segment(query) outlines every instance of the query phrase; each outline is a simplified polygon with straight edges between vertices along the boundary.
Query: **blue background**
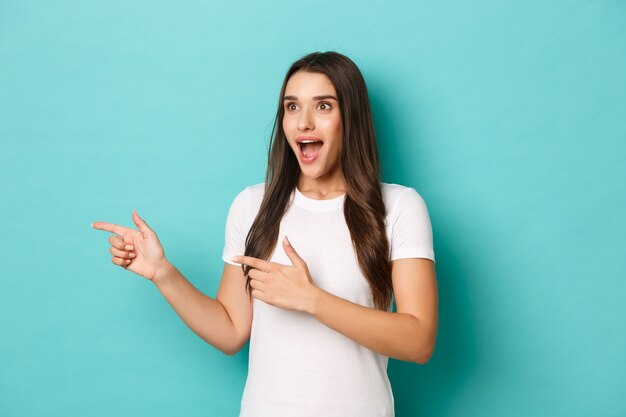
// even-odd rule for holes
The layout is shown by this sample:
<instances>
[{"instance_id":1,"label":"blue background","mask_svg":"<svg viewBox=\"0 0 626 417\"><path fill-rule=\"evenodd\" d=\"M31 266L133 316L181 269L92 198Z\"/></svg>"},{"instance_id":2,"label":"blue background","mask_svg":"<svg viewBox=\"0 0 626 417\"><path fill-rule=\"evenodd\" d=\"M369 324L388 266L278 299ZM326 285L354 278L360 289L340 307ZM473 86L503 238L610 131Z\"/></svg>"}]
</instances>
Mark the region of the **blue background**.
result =
<instances>
[{"instance_id":1,"label":"blue background","mask_svg":"<svg viewBox=\"0 0 626 417\"><path fill-rule=\"evenodd\" d=\"M415 187L427 202L433 226L440 299L440 328L434 357L424 366L391 360L389 367L398 416L619 416L626 414L625 384L626 196L626 3L618 1L541 1L289 2L7 1L0 2L0 359L0 416L70 415L236 416L247 370L247 348L230 358L202 341L186 327L151 283L111 263L106 232L91 229L90 222L103 220L132 227L131 212L135 208L158 233L169 259L202 291L214 298L219 284L225 218L232 199L245 186L263 181L267 148L281 81L290 63L310 51L336 50L350 56L361 67L370 91L383 162L383 180Z\"/></svg>"}]
</instances>

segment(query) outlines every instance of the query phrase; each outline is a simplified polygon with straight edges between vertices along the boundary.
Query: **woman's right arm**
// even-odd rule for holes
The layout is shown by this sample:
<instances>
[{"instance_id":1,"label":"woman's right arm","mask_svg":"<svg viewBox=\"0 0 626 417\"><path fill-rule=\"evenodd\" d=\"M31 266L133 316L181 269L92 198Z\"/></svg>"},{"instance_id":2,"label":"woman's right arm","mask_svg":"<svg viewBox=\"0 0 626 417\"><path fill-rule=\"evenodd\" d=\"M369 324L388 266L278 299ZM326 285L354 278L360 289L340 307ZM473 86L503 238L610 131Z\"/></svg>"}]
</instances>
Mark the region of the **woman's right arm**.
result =
<instances>
[{"instance_id":1,"label":"woman's right arm","mask_svg":"<svg viewBox=\"0 0 626 417\"><path fill-rule=\"evenodd\" d=\"M249 339L252 320L252 308L251 301L245 290L245 278L241 268L225 263L219 289L215 299L204 294L195 288L171 263L167 262L156 274L153 281L159 290L183 321L201 338L227 355L233 355L240 351Z\"/></svg>"},{"instance_id":2,"label":"woman's right arm","mask_svg":"<svg viewBox=\"0 0 626 417\"><path fill-rule=\"evenodd\" d=\"M200 292L166 259L163 248L156 234L134 210L132 218L139 230L137 230L106 222L94 222L92 228L117 233L109 237L113 263L152 281L181 318L194 332L208 343L228 355L233 355L239 351L249 339L252 320L252 302L245 289L246 281L241 268L225 263L217 296L215 299Z\"/></svg>"}]
</instances>

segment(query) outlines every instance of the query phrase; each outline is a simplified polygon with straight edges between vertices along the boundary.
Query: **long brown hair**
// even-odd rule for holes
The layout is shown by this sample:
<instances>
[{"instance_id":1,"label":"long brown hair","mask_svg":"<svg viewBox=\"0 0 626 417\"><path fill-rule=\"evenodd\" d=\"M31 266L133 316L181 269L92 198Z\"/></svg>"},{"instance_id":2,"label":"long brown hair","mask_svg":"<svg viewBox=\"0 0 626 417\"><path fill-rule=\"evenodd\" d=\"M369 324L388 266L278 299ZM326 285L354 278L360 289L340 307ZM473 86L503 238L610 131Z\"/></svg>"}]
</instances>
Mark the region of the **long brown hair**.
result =
<instances>
[{"instance_id":1,"label":"long brown hair","mask_svg":"<svg viewBox=\"0 0 626 417\"><path fill-rule=\"evenodd\" d=\"M346 195L344 201L344 214L361 271L369 282L375 307L381 310L388 310L392 296L391 267L389 257L389 243L385 233L385 209L379 176L380 168L375 133L365 81L357 66L347 57L334 51L311 53L294 62L286 73L280 93L277 112L272 131L273 141L269 146L264 196L258 213L248 233L245 244L245 255L268 260L276 247L280 222L288 207L289 198L297 185L300 173L298 161L287 141L282 125L284 113L283 100L287 82L296 71L304 71L325 74L336 89L343 133L340 162L346 182ZM251 266L242 265L246 280L246 290L251 294L249 271Z\"/></svg>"}]
</instances>

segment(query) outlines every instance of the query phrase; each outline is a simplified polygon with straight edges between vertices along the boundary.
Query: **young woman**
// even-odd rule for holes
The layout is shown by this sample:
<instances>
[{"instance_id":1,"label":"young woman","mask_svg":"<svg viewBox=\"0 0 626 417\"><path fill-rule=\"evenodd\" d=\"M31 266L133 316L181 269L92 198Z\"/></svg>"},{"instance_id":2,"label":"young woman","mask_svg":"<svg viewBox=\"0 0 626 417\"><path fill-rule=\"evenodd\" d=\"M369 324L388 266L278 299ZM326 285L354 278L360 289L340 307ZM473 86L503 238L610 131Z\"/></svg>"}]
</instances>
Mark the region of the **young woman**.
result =
<instances>
[{"instance_id":1,"label":"young woman","mask_svg":"<svg viewBox=\"0 0 626 417\"><path fill-rule=\"evenodd\" d=\"M425 201L413 188L380 182L378 153L366 85L360 71L350 59L336 52L312 53L293 63L282 84L265 182L245 188L232 202L226 224L221 283L215 300L199 292L166 258L156 234L134 210L132 218L139 231L104 222L93 223L94 228L117 233L109 238L113 263L151 280L187 325L205 341L228 355L234 355L250 340L248 375L241 404L241 417L351 416L368 417L394 416L393 395L387 373L388 357L425 364L433 353L438 325L438 301L431 225ZM391 311L394 298L397 312Z\"/></svg>"}]
</instances>

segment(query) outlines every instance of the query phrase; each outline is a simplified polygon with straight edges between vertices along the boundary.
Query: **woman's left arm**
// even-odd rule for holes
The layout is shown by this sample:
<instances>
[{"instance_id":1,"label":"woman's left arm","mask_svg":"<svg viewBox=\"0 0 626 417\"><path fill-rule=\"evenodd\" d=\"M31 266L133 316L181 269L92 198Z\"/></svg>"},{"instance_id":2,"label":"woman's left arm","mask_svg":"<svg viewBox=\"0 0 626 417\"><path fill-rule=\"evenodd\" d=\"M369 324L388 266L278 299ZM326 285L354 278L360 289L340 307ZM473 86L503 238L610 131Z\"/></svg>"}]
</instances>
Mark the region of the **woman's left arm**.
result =
<instances>
[{"instance_id":1,"label":"woman's left arm","mask_svg":"<svg viewBox=\"0 0 626 417\"><path fill-rule=\"evenodd\" d=\"M433 260L421 258L409 258L392 261L392 280L397 312L388 312L366 307L336 296L317 287L308 312L317 318L320 322L379 354L401 360L425 364L430 358L434 350L438 325L438 295L435 269Z\"/></svg>"},{"instance_id":2,"label":"woman's left arm","mask_svg":"<svg viewBox=\"0 0 626 417\"><path fill-rule=\"evenodd\" d=\"M430 358L434 350L438 324L438 301L437 286L434 261L423 258L409 258L392 261L392 283L396 302L397 312L389 312L363 306L334 295L314 285L306 264L285 238L283 246L293 265L284 265L246 256L237 256L232 260L251 266L250 272L252 296L274 306L286 309L308 312L324 324L367 348L385 356L401 360L425 364Z\"/></svg>"}]
</instances>

